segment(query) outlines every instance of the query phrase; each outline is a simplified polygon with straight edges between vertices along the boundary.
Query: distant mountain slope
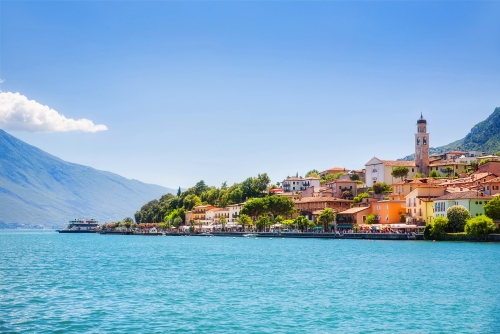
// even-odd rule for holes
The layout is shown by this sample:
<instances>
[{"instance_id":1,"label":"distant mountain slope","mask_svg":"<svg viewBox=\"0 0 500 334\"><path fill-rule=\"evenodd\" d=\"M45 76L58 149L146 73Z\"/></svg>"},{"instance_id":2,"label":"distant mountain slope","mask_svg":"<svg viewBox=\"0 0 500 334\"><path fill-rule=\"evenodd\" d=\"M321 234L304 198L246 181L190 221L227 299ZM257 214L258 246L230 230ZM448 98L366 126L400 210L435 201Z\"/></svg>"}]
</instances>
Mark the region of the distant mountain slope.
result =
<instances>
[{"instance_id":1,"label":"distant mountain slope","mask_svg":"<svg viewBox=\"0 0 500 334\"><path fill-rule=\"evenodd\" d=\"M76 164L66 162L24 142L0 130L0 227L13 226L17 224L42 224L46 226L60 226L65 225L67 221L74 218L85 217L106 221L122 219L127 216L132 216L136 209L145 202L175 190L124 178L115 174Z\"/></svg>"},{"instance_id":2,"label":"distant mountain slope","mask_svg":"<svg viewBox=\"0 0 500 334\"><path fill-rule=\"evenodd\" d=\"M430 148L430 154L442 153L454 150L473 151L484 151L492 154L500 151L500 107L497 107L491 115L486 120L476 124L465 138L458 140L447 145L435 148ZM400 160L414 160L414 153L402 159Z\"/></svg>"}]
</instances>

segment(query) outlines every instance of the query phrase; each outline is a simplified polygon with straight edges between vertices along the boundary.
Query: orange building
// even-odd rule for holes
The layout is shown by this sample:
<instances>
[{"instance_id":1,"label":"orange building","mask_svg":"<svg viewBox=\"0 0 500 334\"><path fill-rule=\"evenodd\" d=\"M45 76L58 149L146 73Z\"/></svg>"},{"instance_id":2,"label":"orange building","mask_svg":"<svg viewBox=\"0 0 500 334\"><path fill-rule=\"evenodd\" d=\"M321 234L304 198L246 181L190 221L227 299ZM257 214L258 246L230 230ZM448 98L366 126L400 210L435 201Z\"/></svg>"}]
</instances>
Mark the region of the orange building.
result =
<instances>
[{"instance_id":1,"label":"orange building","mask_svg":"<svg viewBox=\"0 0 500 334\"><path fill-rule=\"evenodd\" d=\"M350 208L352 200L347 200L331 197L305 197L295 201L295 209L308 219L313 220L326 208L329 208L336 212L341 212L346 210Z\"/></svg>"},{"instance_id":2,"label":"orange building","mask_svg":"<svg viewBox=\"0 0 500 334\"><path fill-rule=\"evenodd\" d=\"M377 223L382 224L392 224L401 222L401 216L404 216L405 212L405 200L385 200L377 202L371 204L371 213L377 215L378 219Z\"/></svg>"}]
</instances>

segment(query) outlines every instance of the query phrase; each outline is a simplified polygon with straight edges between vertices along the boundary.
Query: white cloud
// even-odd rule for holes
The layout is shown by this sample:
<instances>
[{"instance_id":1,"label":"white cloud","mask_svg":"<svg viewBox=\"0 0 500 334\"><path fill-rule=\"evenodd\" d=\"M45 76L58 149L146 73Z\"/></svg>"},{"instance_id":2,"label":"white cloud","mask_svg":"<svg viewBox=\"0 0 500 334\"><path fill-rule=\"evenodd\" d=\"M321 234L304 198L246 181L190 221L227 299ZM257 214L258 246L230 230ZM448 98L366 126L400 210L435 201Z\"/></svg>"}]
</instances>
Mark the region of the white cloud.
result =
<instances>
[{"instance_id":1,"label":"white cloud","mask_svg":"<svg viewBox=\"0 0 500 334\"><path fill-rule=\"evenodd\" d=\"M4 79L0 79L0 84L4 82L6 81Z\"/></svg>"},{"instance_id":2,"label":"white cloud","mask_svg":"<svg viewBox=\"0 0 500 334\"><path fill-rule=\"evenodd\" d=\"M54 110L33 100L30 100L25 96L18 93L4 92L0 92L0 126L8 130L19 130L31 132L62 132L73 131L94 132L107 130L106 126L101 124L95 125L90 119L74 119L68 118Z\"/></svg>"}]
</instances>

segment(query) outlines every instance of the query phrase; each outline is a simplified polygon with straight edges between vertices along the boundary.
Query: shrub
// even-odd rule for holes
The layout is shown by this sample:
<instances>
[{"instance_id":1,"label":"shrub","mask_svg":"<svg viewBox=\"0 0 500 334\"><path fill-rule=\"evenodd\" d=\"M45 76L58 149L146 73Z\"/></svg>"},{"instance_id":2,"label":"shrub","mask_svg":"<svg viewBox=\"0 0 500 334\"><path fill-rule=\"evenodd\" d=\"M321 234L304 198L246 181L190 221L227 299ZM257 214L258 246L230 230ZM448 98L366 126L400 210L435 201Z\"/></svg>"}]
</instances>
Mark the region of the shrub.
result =
<instances>
[{"instance_id":1,"label":"shrub","mask_svg":"<svg viewBox=\"0 0 500 334\"><path fill-rule=\"evenodd\" d=\"M496 220L500 220L500 196L498 196L493 199L487 202L484 207L485 213L489 218Z\"/></svg>"},{"instance_id":2,"label":"shrub","mask_svg":"<svg viewBox=\"0 0 500 334\"><path fill-rule=\"evenodd\" d=\"M372 224L376 222L377 220L377 216L375 214L371 214L366 217L366 221L364 221L368 224Z\"/></svg>"},{"instance_id":3,"label":"shrub","mask_svg":"<svg viewBox=\"0 0 500 334\"><path fill-rule=\"evenodd\" d=\"M424 230L424 231L423 235L425 240L431 240L432 238L431 232L432 226L432 224L427 224Z\"/></svg>"},{"instance_id":4,"label":"shrub","mask_svg":"<svg viewBox=\"0 0 500 334\"><path fill-rule=\"evenodd\" d=\"M449 226L453 232L463 232L466 221L471 218L469 211L463 206L459 205L455 205L448 208L447 213L447 217L449 222Z\"/></svg>"},{"instance_id":5,"label":"shrub","mask_svg":"<svg viewBox=\"0 0 500 334\"><path fill-rule=\"evenodd\" d=\"M439 175L436 170L432 170L429 175L430 178L435 178L439 177Z\"/></svg>"},{"instance_id":6,"label":"shrub","mask_svg":"<svg viewBox=\"0 0 500 334\"><path fill-rule=\"evenodd\" d=\"M437 217L431 225L430 232L430 236L435 239L439 240L443 240L446 234L446 230L448 229L449 221L447 218L441 217Z\"/></svg>"},{"instance_id":7,"label":"shrub","mask_svg":"<svg viewBox=\"0 0 500 334\"><path fill-rule=\"evenodd\" d=\"M479 162L478 166L481 166L491 161L491 159L483 159Z\"/></svg>"},{"instance_id":8,"label":"shrub","mask_svg":"<svg viewBox=\"0 0 500 334\"><path fill-rule=\"evenodd\" d=\"M474 218L470 219L466 222L465 228L465 232L469 235L481 237L484 237L495 230L495 225L492 219L486 216L482 215Z\"/></svg>"},{"instance_id":9,"label":"shrub","mask_svg":"<svg viewBox=\"0 0 500 334\"><path fill-rule=\"evenodd\" d=\"M374 183L372 188L375 193L375 194L379 194L392 192L392 189L390 185L384 182L378 182Z\"/></svg>"}]
</instances>

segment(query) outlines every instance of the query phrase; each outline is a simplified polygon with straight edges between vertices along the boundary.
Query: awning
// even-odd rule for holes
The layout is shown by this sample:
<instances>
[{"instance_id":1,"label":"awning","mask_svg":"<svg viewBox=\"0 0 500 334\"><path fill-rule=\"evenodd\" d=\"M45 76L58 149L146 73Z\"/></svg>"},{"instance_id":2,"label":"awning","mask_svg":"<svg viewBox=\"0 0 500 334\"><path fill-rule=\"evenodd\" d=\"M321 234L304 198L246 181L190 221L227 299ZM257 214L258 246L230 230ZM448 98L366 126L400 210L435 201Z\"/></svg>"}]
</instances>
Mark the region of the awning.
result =
<instances>
[{"instance_id":1,"label":"awning","mask_svg":"<svg viewBox=\"0 0 500 334\"><path fill-rule=\"evenodd\" d=\"M351 229L352 228L352 224L341 224L337 225L337 228Z\"/></svg>"}]
</instances>

